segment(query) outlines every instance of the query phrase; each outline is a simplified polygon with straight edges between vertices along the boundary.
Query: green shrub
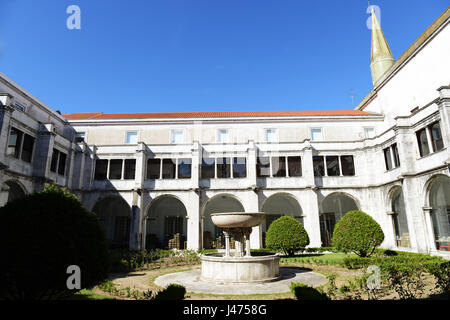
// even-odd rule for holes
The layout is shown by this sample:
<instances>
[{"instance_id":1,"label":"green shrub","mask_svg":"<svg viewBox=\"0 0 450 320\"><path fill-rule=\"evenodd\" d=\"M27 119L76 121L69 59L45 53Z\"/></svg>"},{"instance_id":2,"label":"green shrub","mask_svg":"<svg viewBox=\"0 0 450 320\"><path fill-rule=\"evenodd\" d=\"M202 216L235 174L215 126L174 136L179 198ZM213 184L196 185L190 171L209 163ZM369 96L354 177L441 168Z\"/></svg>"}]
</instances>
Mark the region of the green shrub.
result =
<instances>
[{"instance_id":1,"label":"green shrub","mask_svg":"<svg viewBox=\"0 0 450 320\"><path fill-rule=\"evenodd\" d=\"M398 261L391 260L381 264L381 270L384 274L387 280L388 288L395 291L399 296L400 299L420 299L424 292L425 284L424 278L426 270L426 263L418 263L414 261L406 261L402 263L398 263Z\"/></svg>"},{"instance_id":2,"label":"green shrub","mask_svg":"<svg viewBox=\"0 0 450 320\"><path fill-rule=\"evenodd\" d=\"M269 249L283 252L289 256L293 256L296 251L304 249L309 243L309 238L307 233L302 224L292 217L288 216L283 216L272 222L266 234L266 245Z\"/></svg>"},{"instance_id":3,"label":"green shrub","mask_svg":"<svg viewBox=\"0 0 450 320\"><path fill-rule=\"evenodd\" d=\"M68 276L67 268L72 265L79 266L81 273L81 289L90 288L107 277L109 266L109 258L106 239L101 229L97 216L85 209L75 196L64 189L53 186L46 186L43 191L9 203L0 209L0 252L4 258L0 264L0 297L7 299L55 299L68 297L74 294L79 290L68 290L67 285Z\"/></svg>"},{"instance_id":4,"label":"green shrub","mask_svg":"<svg viewBox=\"0 0 450 320\"><path fill-rule=\"evenodd\" d=\"M429 273L433 275L436 279L436 288L440 290L440 292L450 298L450 261L440 261L436 262L432 262L427 264L427 269Z\"/></svg>"},{"instance_id":5,"label":"green shrub","mask_svg":"<svg viewBox=\"0 0 450 320\"><path fill-rule=\"evenodd\" d=\"M347 213L339 220L334 229L332 241L334 246L338 249L347 252L351 251L362 257L368 256L372 254L376 247L380 245L384 239L384 234L380 226L372 217L361 211L351 211Z\"/></svg>"},{"instance_id":6,"label":"green shrub","mask_svg":"<svg viewBox=\"0 0 450 320\"><path fill-rule=\"evenodd\" d=\"M291 292L295 295L297 300L329 300L329 299L326 294L312 287L310 287L302 283L292 282L291 281L290 288Z\"/></svg>"},{"instance_id":7,"label":"green shrub","mask_svg":"<svg viewBox=\"0 0 450 320\"><path fill-rule=\"evenodd\" d=\"M185 296L186 292L186 290L184 286L176 284L170 284L169 286L164 289L160 291L154 296L153 300L183 300Z\"/></svg>"}]
</instances>

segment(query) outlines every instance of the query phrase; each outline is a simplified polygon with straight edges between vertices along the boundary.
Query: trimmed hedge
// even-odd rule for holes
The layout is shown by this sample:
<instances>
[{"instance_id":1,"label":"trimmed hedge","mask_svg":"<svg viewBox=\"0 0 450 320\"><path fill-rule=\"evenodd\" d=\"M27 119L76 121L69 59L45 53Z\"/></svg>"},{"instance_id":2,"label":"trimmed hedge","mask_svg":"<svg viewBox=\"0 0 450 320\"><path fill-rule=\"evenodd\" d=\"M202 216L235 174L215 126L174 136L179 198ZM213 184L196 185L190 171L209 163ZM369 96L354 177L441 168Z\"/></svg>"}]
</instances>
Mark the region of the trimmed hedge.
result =
<instances>
[{"instance_id":1,"label":"trimmed hedge","mask_svg":"<svg viewBox=\"0 0 450 320\"><path fill-rule=\"evenodd\" d=\"M291 292L295 295L297 300L307 300L305 301L314 300L330 300L326 294L314 288L302 283L292 282L291 281L290 288Z\"/></svg>"},{"instance_id":2,"label":"trimmed hedge","mask_svg":"<svg viewBox=\"0 0 450 320\"><path fill-rule=\"evenodd\" d=\"M334 246L339 250L346 252L353 252L361 257L369 256L374 252L375 248L381 244L384 239L384 234L379 224L374 219L364 212L356 210L357 211L351 211L347 213L339 220L334 229L332 241Z\"/></svg>"},{"instance_id":3,"label":"trimmed hedge","mask_svg":"<svg viewBox=\"0 0 450 320\"><path fill-rule=\"evenodd\" d=\"M283 216L272 222L266 234L266 245L268 249L285 252L284 253L289 256L293 256L297 250L303 250L310 242L308 235L302 224L292 217L288 216Z\"/></svg>"},{"instance_id":4,"label":"trimmed hedge","mask_svg":"<svg viewBox=\"0 0 450 320\"><path fill-rule=\"evenodd\" d=\"M99 223L97 216L85 209L75 196L65 190L51 185L46 187L43 191L9 203L0 209L0 248L2 259L0 265L0 297L6 299L32 300L37 299L56 299L71 296L79 290L67 288L67 279L72 275L67 273L67 268L72 265L79 266L81 273L81 289L92 287L107 277L109 266L109 257L106 240Z\"/></svg>"}]
</instances>

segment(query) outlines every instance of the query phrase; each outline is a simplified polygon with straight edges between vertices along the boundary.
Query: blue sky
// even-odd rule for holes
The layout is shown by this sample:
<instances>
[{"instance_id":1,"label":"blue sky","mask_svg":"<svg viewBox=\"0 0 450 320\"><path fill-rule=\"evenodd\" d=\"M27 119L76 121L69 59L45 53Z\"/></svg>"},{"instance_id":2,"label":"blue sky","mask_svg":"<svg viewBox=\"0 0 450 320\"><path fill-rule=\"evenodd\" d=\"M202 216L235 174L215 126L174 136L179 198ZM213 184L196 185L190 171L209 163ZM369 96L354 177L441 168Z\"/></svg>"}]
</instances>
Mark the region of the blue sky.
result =
<instances>
[{"instance_id":1,"label":"blue sky","mask_svg":"<svg viewBox=\"0 0 450 320\"><path fill-rule=\"evenodd\" d=\"M265 110L316 110L351 109L372 89L370 71L370 31L366 25L367 0L323 1L280 0L28 0L0 0L0 71L5 74L49 106L64 113L87 112L151 112ZM448 6L448 0L378 0L370 3L381 7L381 25L396 60ZM68 30L66 7L74 4L81 8L81 30ZM355 95L352 103L351 92Z\"/></svg>"}]
</instances>

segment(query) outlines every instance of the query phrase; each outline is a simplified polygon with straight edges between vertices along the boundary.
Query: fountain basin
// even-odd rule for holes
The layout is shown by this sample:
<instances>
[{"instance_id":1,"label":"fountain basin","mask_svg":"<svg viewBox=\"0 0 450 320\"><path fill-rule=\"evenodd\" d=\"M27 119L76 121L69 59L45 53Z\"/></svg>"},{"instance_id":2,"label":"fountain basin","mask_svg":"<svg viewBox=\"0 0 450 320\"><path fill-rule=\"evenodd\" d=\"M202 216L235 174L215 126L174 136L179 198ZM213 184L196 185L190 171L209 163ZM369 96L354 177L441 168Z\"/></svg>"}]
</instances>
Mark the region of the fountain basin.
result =
<instances>
[{"instance_id":1,"label":"fountain basin","mask_svg":"<svg viewBox=\"0 0 450 320\"><path fill-rule=\"evenodd\" d=\"M217 226L221 228L249 228L254 227L260 225L264 220L267 214L258 212L259 213L234 212L226 212L224 213L217 213L211 214L211 218L213 223Z\"/></svg>"},{"instance_id":2,"label":"fountain basin","mask_svg":"<svg viewBox=\"0 0 450 320\"><path fill-rule=\"evenodd\" d=\"M200 280L217 283L261 283L273 281L280 279L279 264L279 256L272 253L258 253L258 255L241 257L226 257L222 254L214 253L206 254L201 256L202 265Z\"/></svg>"}]
</instances>

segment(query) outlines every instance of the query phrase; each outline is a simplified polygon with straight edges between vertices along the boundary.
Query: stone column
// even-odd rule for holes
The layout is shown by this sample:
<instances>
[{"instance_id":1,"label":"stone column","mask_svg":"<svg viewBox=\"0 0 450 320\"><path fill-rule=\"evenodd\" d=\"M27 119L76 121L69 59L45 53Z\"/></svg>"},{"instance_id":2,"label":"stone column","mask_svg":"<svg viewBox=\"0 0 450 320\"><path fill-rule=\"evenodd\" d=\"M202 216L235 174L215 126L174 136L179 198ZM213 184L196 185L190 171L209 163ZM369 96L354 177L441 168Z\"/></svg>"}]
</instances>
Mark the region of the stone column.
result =
<instances>
[{"instance_id":1,"label":"stone column","mask_svg":"<svg viewBox=\"0 0 450 320\"><path fill-rule=\"evenodd\" d=\"M393 232L392 243L389 245L393 248L397 247L397 241L395 232L394 217L394 216L396 213L392 211L388 211L386 214L390 217L391 226L392 234Z\"/></svg>"},{"instance_id":2,"label":"stone column","mask_svg":"<svg viewBox=\"0 0 450 320\"><path fill-rule=\"evenodd\" d=\"M138 142L138 144L135 156L136 160L134 186L133 191L133 195L132 216L130 232L131 233L130 244L130 249L143 249L144 244L142 238L144 237L145 231L143 231L144 224L143 222L145 213L143 206L143 191L145 179L146 151L147 145L143 142Z\"/></svg>"},{"instance_id":3,"label":"stone column","mask_svg":"<svg viewBox=\"0 0 450 320\"><path fill-rule=\"evenodd\" d=\"M201 249L202 245L201 216L201 210L200 201L202 191L199 187L199 178L201 158L201 147L198 141L194 141L191 151L191 169L190 190L188 196L187 206L186 208L188 217L187 226L187 249L197 250Z\"/></svg>"},{"instance_id":4,"label":"stone column","mask_svg":"<svg viewBox=\"0 0 450 320\"><path fill-rule=\"evenodd\" d=\"M52 157L53 151L54 140L56 135L51 128L53 126L50 124L46 124L48 125L41 124L39 130L34 149L35 151L33 162L33 176L44 178L49 176L50 165Z\"/></svg>"},{"instance_id":5,"label":"stone column","mask_svg":"<svg viewBox=\"0 0 450 320\"><path fill-rule=\"evenodd\" d=\"M434 229L433 231L432 220L431 215L432 207L424 207L422 208L423 212L423 217L425 222L426 236L426 244L428 248L427 252L432 252L437 251L435 240Z\"/></svg>"},{"instance_id":6,"label":"stone column","mask_svg":"<svg viewBox=\"0 0 450 320\"><path fill-rule=\"evenodd\" d=\"M246 248L246 256L249 257L251 256L250 239L250 235L252 231L252 229L251 228L247 228L245 231Z\"/></svg>"},{"instance_id":7,"label":"stone column","mask_svg":"<svg viewBox=\"0 0 450 320\"><path fill-rule=\"evenodd\" d=\"M186 209L188 214L187 227L187 248L193 250L197 250L201 249L201 244L202 238L201 230L200 203L200 197L201 189L195 189L190 191L189 190L187 205Z\"/></svg>"},{"instance_id":8,"label":"stone column","mask_svg":"<svg viewBox=\"0 0 450 320\"><path fill-rule=\"evenodd\" d=\"M313 166L313 151L309 140L305 140L305 145L302 158L302 174L306 182L306 190L302 193L305 197L305 201L303 201L303 212L305 216L304 220L304 226L310 239L309 247L320 247L321 245L320 223L319 214L319 206L318 195L319 189L315 187L315 182Z\"/></svg>"},{"instance_id":9,"label":"stone column","mask_svg":"<svg viewBox=\"0 0 450 320\"><path fill-rule=\"evenodd\" d=\"M0 156L0 162L4 164L5 151L7 147L8 142L9 130L9 125L12 114L15 110L14 107L10 106L9 105L11 97L7 95L8 99L4 99L4 103L0 102L0 151L1 149ZM5 98L4 96L0 96L0 98Z\"/></svg>"},{"instance_id":10,"label":"stone column","mask_svg":"<svg viewBox=\"0 0 450 320\"><path fill-rule=\"evenodd\" d=\"M225 238L225 257L230 257L230 235L228 231L223 230L223 231Z\"/></svg>"},{"instance_id":11,"label":"stone column","mask_svg":"<svg viewBox=\"0 0 450 320\"><path fill-rule=\"evenodd\" d=\"M440 97L440 99L438 103L440 116L441 120L441 132L444 144L444 147L450 148L450 86L443 86L438 89Z\"/></svg>"}]
</instances>

